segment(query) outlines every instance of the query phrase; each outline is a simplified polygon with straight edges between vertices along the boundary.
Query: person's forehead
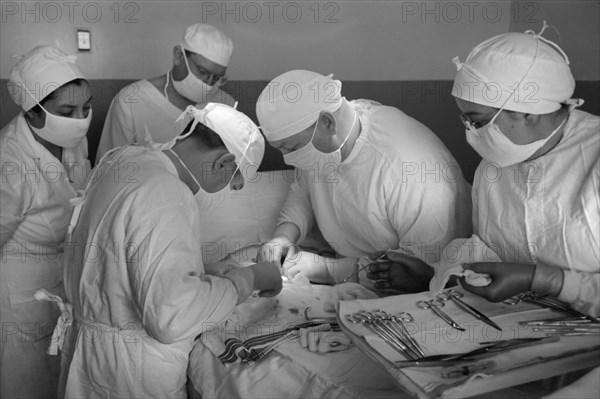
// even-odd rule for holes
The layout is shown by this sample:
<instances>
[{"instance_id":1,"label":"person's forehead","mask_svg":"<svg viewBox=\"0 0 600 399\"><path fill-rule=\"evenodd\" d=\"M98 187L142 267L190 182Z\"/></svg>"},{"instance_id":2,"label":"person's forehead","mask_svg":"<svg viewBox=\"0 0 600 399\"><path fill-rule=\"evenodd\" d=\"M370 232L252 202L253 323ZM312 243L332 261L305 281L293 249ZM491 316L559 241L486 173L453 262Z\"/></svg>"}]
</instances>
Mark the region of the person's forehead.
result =
<instances>
[{"instance_id":1,"label":"person's forehead","mask_svg":"<svg viewBox=\"0 0 600 399\"><path fill-rule=\"evenodd\" d=\"M495 108L483 105L457 98L456 101L458 107L463 114L476 114L485 115L489 114L495 110Z\"/></svg>"},{"instance_id":2,"label":"person's forehead","mask_svg":"<svg viewBox=\"0 0 600 399\"><path fill-rule=\"evenodd\" d=\"M208 59L200 54L195 53L191 52L188 52L188 57L195 65L200 67L212 73L218 75L222 75L226 73L227 68Z\"/></svg>"},{"instance_id":3,"label":"person's forehead","mask_svg":"<svg viewBox=\"0 0 600 399\"><path fill-rule=\"evenodd\" d=\"M85 81L83 81L78 84L70 83L62 86L55 90L51 100L49 102L56 106L75 105L81 105L86 103L92 99L91 93L89 89L89 84Z\"/></svg>"}]
</instances>

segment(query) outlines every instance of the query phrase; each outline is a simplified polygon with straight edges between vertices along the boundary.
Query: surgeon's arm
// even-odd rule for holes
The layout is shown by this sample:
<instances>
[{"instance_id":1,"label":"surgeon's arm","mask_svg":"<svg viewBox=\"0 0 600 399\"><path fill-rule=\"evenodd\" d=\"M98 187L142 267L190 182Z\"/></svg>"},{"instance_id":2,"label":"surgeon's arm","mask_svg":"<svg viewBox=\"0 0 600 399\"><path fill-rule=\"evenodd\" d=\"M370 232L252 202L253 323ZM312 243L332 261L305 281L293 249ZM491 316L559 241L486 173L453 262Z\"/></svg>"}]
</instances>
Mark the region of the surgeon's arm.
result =
<instances>
[{"instance_id":1,"label":"surgeon's arm","mask_svg":"<svg viewBox=\"0 0 600 399\"><path fill-rule=\"evenodd\" d=\"M129 240L133 244L127 246L128 269L132 298L140 310L144 327L151 336L163 343L171 343L197 335L209 327L224 320L240 300L238 292L233 282L229 279L204 274L201 257L201 251L197 244L185 205L169 205L150 211L145 219L132 230ZM247 289L244 295L248 295L251 289Z\"/></svg>"},{"instance_id":2,"label":"surgeon's arm","mask_svg":"<svg viewBox=\"0 0 600 399\"><path fill-rule=\"evenodd\" d=\"M278 226L271 240L262 244L258 256L258 260L270 262L275 262L281 266L287 258L292 257L298 252L295 244L300 234L298 227L294 224L289 222L284 222Z\"/></svg>"},{"instance_id":3,"label":"surgeon's arm","mask_svg":"<svg viewBox=\"0 0 600 399\"><path fill-rule=\"evenodd\" d=\"M596 317L600 316L600 273L586 273L569 270L562 270L563 278L562 288L559 293L557 298L562 301L570 304L575 309L583 313Z\"/></svg>"},{"instance_id":4,"label":"surgeon's arm","mask_svg":"<svg viewBox=\"0 0 600 399\"><path fill-rule=\"evenodd\" d=\"M323 284L334 284L342 282L358 282L357 264L358 258L340 258L340 259L324 257L315 253L300 251L292 256L288 257L283 264L283 272L288 278L292 279L299 273L304 275L312 282Z\"/></svg>"},{"instance_id":5,"label":"surgeon's arm","mask_svg":"<svg viewBox=\"0 0 600 399\"><path fill-rule=\"evenodd\" d=\"M30 203L32 198L31 191L27 182L31 179L35 179L36 174L26 174L21 170L22 162L16 159L11 160L12 157L5 157L6 153L2 151L2 181L0 185L0 247L2 247L2 251L8 254L13 250L17 251L19 248L4 248L4 245L10 240L14 233L25 218L26 208ZM40 177L38 173L37 177Z\"/></svg>"},{"instance_id":6,"label":"surgeon's arm","mask_svg":"<svg viewBox=\"0 0 600 399\"><path fill-rule=\"evenodd\" d=\"M311 203L310 193L308 188L307 173L305 173L291 184L290 191L282 209L278 225L276 232L280 230L280 226L282 232L290 234L288 238L293 239L295 243L303 241L314 224L314 214ZM297 234L287 223L294 225L298 230ZM282 227L285 223L287 227Z\"/></svg>"},{"instance_id":7,"label":"surgeon's arm","mask_svg":"<svg viewBox=\"0 0 600 399\"><path fill-rule=\"evenodd\" d=\"M301 235L299 227L295 224L291 222L284 222L279 224L276 229L273 235L275 237L283 237L292 243L296 243Z\"/></svg>"},{"instance_id":8,"label":"surgeon's arm","mask_svg":"<svg viewBox=\"0 0 600 399\"><path fill-rule=\"evenodd\" d=\"M570 248L566 248L567 253L577 254L582 251L588 252L583 258L574 255L571 259L572 264L568 265L569 269L563 270L563 284L558 299L571 304L575 309L595 317L600 317L600 252L599 248L600 236L599 216L600 202L598 188L600 184L600 161L597 157L590 182L593 189L589 191L590 197L584 201L586 203L585 212L588 225L589 241L593 245L587 245L581 242L568 242ZM572 270L576 267L588 269L584 272Z\"/></svg>"},{"instance_id":9,"label":"surgeon's arm","mask_svg":"<svg viewBox=\"0 0 600 399\"><path fill-rule=\"evenodd\" d=\"M600 273L583 273L540 264L497 262L465 263L463 267L479 273L491 275L492 281L488 286L478 287L471 286L463 283L463 287L470 292L484 297L493 302L499 302L520 293L531 290L539 295L556 297L560 300L569 304L575 309L581 312L596 317L600 316L600 304L598 300L600 293Z\"/></svg>"},{"instance_id":10,"label":"surgeon's arm","mask_svg":"<svg viewBox=\"0 0 600 399\"><path fill-rule=\"evenodd\" d=\"M442 180L416 178L411 176L402 178L391 172L388 178L391 182L386 207L390 221L397 233L399 240L397 248L393 248L386 258L389 262L381 262L371 267L369 278L384 280L376 283L376 288L390 288L405 292L419 292L427 289L430 280L433 276L433 269L429 265L439 261L443 249L457 234L457 220L456 203L458 195L456 185ZM436 170L431 166L429 170ZM383 276L388 276L387 281Z\"/></svg>"},{"instance_id":11,"label":"surgeon's arm","mask_svg":"<svg viewBox=\"0 0 600 399\"><path fill-rule=\"evenodd\" d=\"M442 179L436 183L435 179L425 176L425 180L414 178L405 178L404 182L397 180L394 188L389 196L387 207L390 220L398 235L399 239L398 247L400 252L417 257L429 264L438 262L442 255L442 251L451 240L463 236L464 219L458 220L462 212L457 212L457 203L459 196L457 185ZM470 215L462 215L462 218L470 220Z\"/></svg>"},{"instance_id":12,"label":"surgeon's arm","mask_svg":"<svg viewBox=\"0 0 600 399\"><path fill-rule=\"evenodd\" d=\"M114 148L130 144L134 141L133 118L130 106L127 102L127 96L123 94L125 89L122 89L115 97L111 103L109 110L106 117L95 159L95 165L99 162L104 154Z\"/></svg>"},{"instance_id":13,"label":"surgeon's arm","mask_svg":"<svg viewBox=\"0 0 600 399\"><path fill-rule=\"evenodd\" d=\"M302 178L291 184L290 191L281 211L279 222L272 239L262 245L259 255L259 259L283 264L284 259L294 255L297 251L295 245L299 242L303 241L307 233L314 223L314 214L311 207L310 196L304 182L301 182Z\"/></svg>"}]
</instances>

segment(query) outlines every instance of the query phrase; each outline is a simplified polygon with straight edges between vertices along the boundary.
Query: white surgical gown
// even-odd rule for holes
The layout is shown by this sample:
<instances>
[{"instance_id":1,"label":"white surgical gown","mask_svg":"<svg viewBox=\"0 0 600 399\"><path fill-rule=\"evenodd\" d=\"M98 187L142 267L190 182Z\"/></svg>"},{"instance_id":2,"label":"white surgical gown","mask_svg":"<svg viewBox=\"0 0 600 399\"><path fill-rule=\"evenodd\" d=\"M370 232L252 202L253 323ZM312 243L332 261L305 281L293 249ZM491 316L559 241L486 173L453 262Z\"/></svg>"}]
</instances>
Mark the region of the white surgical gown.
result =
<instances>
[{"instance_id":1,"label":"white surgical gown","mask_svg":"<svg viewBox=\"0 0 600 399\"><path fill-rule=\"evenodd\" d=\"M129 146L110 154L102 164L96 167L98 175L89 189L71 240L67 237L65 263L65 288L68 300L72 303L76 326L64 354L66 364L72 355L66 386L66 398L114 397L119 398L185 398L186 369L194 338L206 328L224 319L238 303L238 292L230 280L204 274L200 242L201 229L196 202L190 189L179 179L174 165L162 152L137 146Z\"/></svg>"},{"instance_id":2,"label":"white surgical gown","mask_svg":"<svg viewBox=\"0 0 600 399\"><path fill-rule=\"evenodd\" d=\"M144 137L146 125L155 142L161 143L166 142L182 132L176 132L174 121L183 111L168 101L163 92L159 91L152 83L144 79L123 87L114 98L107 114L96 155L96 163L108 151L117 147L137 142L136 137ZM218 102L233 105L234 101L232 97L222 90L209 97L207 102ZM206 104L198 104L202 107Z\"/></svg>"},{"instance_id":3,"label":"white surgical gown","mask_svg":"<svg viewBox=\"0 0 600 399\"><path fill-rule=\"evenodd\" d=\"M404 248L430 263L438 260L445 245L454 238L468 235L471 228L469 186L464 179L458 164L444 145L427 127L395 108L363 100L349 102L358 112L362 130L349 157L335 170L331 166L325 175L315 176L314 171L298 171L300 177L293 184L281 214L280 223L291 222L299 227L302 241L315 219L324 237L339 254L348 257L358 257L390 249Z\"/></svg>"},{"instance_id":4,"label":"white surgical gown","mask_svg":"<svg viewBox=\"0 0 600 399\"><path fill-rule=\"evenodd\" d=\"M34 138L22 112L0 131L0 157L2 172L0 188L0 232L1 254L0 284L2 337L0 341L1 398L50 398L55 396L60 367L58 358L46 354L54 326L59 313L57 305L49 302L38 302L33 296L38 289L45 289L56 294L62 293L62 275L63 243L72 211L70 199L76 196L75 188L82 188L89 171L89 162L87 158L87 140L83 140L76 149L77 157L69 174L64 165Z\"/></svg>"},{"instance_id":5,"label":"white surgical gown","mask_svg":"<svg viewBox=\"0 0 600 399\"><path fill-rule=\"evenodd\" d=\"M474 232L505 262L537 263L562 269L564 274L564 283L558 298L571 304L580 311L598 316L600 312L600 124L600 117L576 110L571 112L564 128L564 135L558 144L548 153L534 160L505 168L501 168L484 160L477 169L473 187L473 212Z\"/></svg>"}]
</instances>

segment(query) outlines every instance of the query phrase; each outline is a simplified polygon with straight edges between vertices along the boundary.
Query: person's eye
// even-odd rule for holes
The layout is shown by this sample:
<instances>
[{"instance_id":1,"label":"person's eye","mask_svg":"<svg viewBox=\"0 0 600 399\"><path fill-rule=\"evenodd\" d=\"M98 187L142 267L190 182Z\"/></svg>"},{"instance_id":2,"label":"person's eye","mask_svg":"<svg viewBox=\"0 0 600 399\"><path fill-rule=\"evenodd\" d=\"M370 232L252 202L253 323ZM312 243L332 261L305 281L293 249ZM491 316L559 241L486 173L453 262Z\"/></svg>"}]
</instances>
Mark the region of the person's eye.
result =
<instances>
[{"instance_id":1,"label":"person's eye","mask_svg":"<svg viewBox=\"0 0 600 399\"><path fill-rule=\"evenodd\" d=\"M199 76L204 77L210 76L210 73L202 68L197 68L198 74Z\"/></svg>"},{"instance_id":2,"label":"person's eye","mask_svg":"<svg viewBox=\"0 0 600 399\"><path fill-rule=\"evenodd\" d=\"M473 126L479 129L479 128L483 127L489 123L489 119L484 119L479 121L473 122Z\"/></svg>"}]
</instances>

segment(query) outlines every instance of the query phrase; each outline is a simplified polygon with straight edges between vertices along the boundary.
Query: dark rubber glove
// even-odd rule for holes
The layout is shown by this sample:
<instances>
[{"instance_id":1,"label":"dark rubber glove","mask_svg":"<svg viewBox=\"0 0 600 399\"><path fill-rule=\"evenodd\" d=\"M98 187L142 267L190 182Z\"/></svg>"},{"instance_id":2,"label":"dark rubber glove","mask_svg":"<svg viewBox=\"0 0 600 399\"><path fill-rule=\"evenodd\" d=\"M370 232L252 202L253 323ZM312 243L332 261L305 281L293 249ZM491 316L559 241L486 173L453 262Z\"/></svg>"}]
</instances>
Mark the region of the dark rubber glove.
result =
<instances>
[{"instance_id":1,"label":"dark rubber glove","mask_svg":"<svg viewBox=\"0 0 600 399\"><path fill-rule=\"evenodd\" d=\"M393 289L405 293L413 293L425 291L429 289L429 282L434 274L434 269L426 263L418 258L407 255L399 252L389 251L383 259L375 261L368 267L367 279L375 280L374 287L379 290L386 289Z\"/></svg>"},{"instance_id":2,"label":"dark rubber glove","mask_svg":"<svg viewBox=\"0 0 600 399\"><path fill-rule=\"evenodd\" d=\"M521 263L466 263L462 265L464 269L469 269L477 273L487 274L492 278L492 282L488 286L476 287L465 283L464 278L459 278L461 284L464 289L472 293L483 297L492 302L499 302L519 294L530 290L536 268L535 264Z\"/></svg>"},{"instance_id":3,"label":"dark rubber glove","mask_svg":"<svg viewBox=\"0 0 600 399\"><path fill-rule=\"evenodd\" d=\"M254 277L254 290L259 290L259 296L268 297L277 295L282 290L282 285L281 270L277 263L273 262L261 262L248 267L252 269Z\"/></svg>"}]
</instances>

